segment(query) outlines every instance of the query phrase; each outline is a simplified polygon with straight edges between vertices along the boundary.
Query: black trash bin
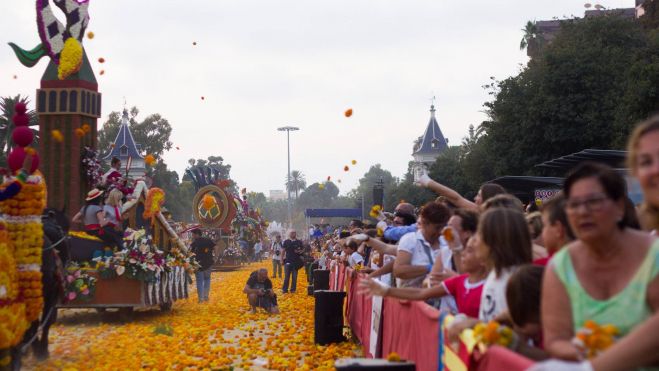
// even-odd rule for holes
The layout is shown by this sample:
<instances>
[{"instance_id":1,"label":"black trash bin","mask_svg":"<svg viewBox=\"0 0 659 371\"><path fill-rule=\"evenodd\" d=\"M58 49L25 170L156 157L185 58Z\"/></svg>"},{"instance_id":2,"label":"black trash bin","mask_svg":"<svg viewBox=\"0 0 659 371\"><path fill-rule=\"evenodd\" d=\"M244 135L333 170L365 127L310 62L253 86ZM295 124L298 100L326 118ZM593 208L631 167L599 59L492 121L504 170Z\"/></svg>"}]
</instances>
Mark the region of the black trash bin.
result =
<instances>
[{"instance_id":1,"label":"black trash bin","mask_svg":"<svg viewBox=\"0 0 659 371\"><path fill-rule=\"evenodd\" d=\"M346 294L345 292L325 290L319 290L314 292L315 301L314 320L314 340L316 344L324 345L332 343L342 342L346 340L343 334L343 301Z\"/></svg>"},{"instance_id":2,"label":"black trash bin","mask_svg":"<svg viewBox=\"0 0 659 371\"><path fill-rule=\"evenodd\" d=\"M330 286L329 287L330 270L325 270L317 269L313 271L314 278L313 283L314 287L314 291L319 290L329 290Z\"/></svg>"}]
</instances>

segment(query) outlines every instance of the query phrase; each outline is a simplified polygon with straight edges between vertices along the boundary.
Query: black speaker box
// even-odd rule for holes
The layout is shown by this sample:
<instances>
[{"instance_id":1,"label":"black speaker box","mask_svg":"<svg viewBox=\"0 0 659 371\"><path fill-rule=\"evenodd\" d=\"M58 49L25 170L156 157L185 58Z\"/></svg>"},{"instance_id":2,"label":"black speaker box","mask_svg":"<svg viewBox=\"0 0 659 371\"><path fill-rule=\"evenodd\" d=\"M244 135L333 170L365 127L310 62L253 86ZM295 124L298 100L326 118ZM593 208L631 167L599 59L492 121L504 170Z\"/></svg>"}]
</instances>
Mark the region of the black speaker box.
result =
<instances>
[{"instance_id":1,"label":"black speaker box","mask_svg":"<svg viewBox=\"0 0 659 371\"><path fill-rule=\"evenodd\" d=\"M323 270L317 269L312 272L314 277L313 282L314 291L319 290L329 290L330 286L329 284L330 270Z\"/></svg>"},{"instance_id":2,"label":"black speaker box","mask_svg":"<svg viewBox=\"0 0 659 371\"><path fill-rule=\"evenodd\" d=\"M415 363L405 361L395 362L391 362L384 359L349 358L344 358L336 361L335 364L335 369L341 371L373 370L416 371Z\"/></svg>"},{"instance_id":3,"label":"black speaker box","mask_svg":"<svg viewBox=\"0 0 659 371\"><path fill-rule=\"evenodd\" d=\"M342 342L346 340L343 334L343 302L346 295L346 292L323 290L318 290L314 292L315 301L314 316L314 340L316 344L324 345L332 343Z\"/></svg>"}]
</instances>

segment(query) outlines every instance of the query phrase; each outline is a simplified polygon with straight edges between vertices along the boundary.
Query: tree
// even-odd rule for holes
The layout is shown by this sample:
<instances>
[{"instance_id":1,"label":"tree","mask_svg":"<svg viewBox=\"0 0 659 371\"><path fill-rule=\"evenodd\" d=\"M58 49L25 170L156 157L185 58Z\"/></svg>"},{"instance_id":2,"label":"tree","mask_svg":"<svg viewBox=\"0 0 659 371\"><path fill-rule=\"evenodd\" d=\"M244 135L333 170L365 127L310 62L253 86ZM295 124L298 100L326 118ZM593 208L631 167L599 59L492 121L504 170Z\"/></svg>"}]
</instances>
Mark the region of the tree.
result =
<instances>
[{"instance_id":1,"label":"tree","mask_svg":"<svg viewBox=\"0 0 659 371\"><path fill-rule=\"evenodd\" d=\"M334 200L338 197L339 191L338 187L332 182L328 182L324 183L313 183L302 192L296 202L296 209L302 211L308 208L327 208L331 207Z\"/></svg>"},{"instance_id":2,"label":"tree","mask_svg":"<svg viewBox=\"0 0 659 371\"><path fill-rule=\"evenodd\" d=\"M638 122L659 109L659 56L659 44L656 34L644 31L638 22L614 16L565 21L555 39L542 50L542 56L528 65L517 75L491 84L494 99L484 104L488 118L479 128L481 135L472 151L466 158L473 168L481 170L480 178L508 175L535 174L540 172L534 165L560 156L590 148L611 149L622 148L631 128ZM471 160L476 157L481 163Z\"/></svg>"},{"instance_id":3,"label":"tree","mask_svg":"<svg viewBox=\"0 0 659 371\"><path fill-rule=\"evenodd\" d=\"M523 50L528 47L535 43L539 40L539 31L537 26L535 22L527 21L526 25L522 30L524 33L523 37L520 42L520 50Z\"/></svg>"},{"instance_id":4,"label":"tree","mask_svg":"<svg viewBox=\"0 0 659 371\"><path fill-rule=\"evenodd\" d=\"M248 192L247 195L247 200L251 208L263 210L267 205L267 199L264 193L260 192Z\"/></svg>"},{"instance_id":5,"label":"tree","mask_svg":"<svg viewBox=\"0 0 659 371\"><path fill-rule=\"evenodd\" d=\"M143 154L149 154L153 156L157 159L161 159L163 153L171 149L173 144L170 140L172 128L169 122L158 113L147 116L143 121L139 122L136 119L139 113L138 107L132 107L130 111L129 123L129 127L136 143L140 145L141 150ZM109 151L118 133L121 123L121 113L114 111L109 114L108 120L103 125L101 130L99 130L98 137L99 148L101 152L105 151Z\"/></svg>"},{"instance_id":6,"label":"tree","mask_svg":"<svg viewBox=\"0 0 659 371\"><path fill-rule=\"evenodd\" d=\"M395 178L388 170L382 169L381 164L377 164L370 167L370 168L359 181L359 186L349 192L349 197L355 200L357 200L363 197L364 207L369 210L373 203L373 188L381 179L384 190L384 207L391 210L398 203L399 199L396 199L393 193L398 183L398 178Z\"/></svg>"},{"instance_id":7,"label":"tree","mask_svg":"<svg viewBox=\"0 0 659 371\"><path fill-rule=\"evenodd\" d=\"M285 185L288 192L291 193L295 193L295 197L297 200L299 191L306 188L306 183L304 174L298 170L292 170L287 178Z\"/></svg>"},{"instance_id":8,"label":"tree","mask_svg":"<svg viewBox=\"0 0 659 371\"><path fill-rule=\"evenodd\" d=\"M28 108L30 102L28 97L23 97L20 95L13 97L6 97L0 98L0 161L3 165L6 165L6 160L13 146L12 133L15 127L12 119L15 113L15 105L20 102L24 103ZM39 125L38 116L35 110L28 110L27 114L29 118L29 126L31 127ZM34 135L33 146L38 148L39 131L32 129Z\"/></svg>"}]
</instances>

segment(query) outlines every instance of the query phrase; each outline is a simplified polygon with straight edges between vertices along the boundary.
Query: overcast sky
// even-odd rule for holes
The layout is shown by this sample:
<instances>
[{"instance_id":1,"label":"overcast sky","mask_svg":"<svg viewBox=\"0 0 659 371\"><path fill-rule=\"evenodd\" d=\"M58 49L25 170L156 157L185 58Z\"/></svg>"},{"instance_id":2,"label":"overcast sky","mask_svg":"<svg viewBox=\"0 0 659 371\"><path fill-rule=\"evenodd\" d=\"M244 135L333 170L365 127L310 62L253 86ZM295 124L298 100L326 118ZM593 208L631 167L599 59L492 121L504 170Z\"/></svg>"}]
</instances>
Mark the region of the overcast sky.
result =
<instances>
[{"instance_id":1,"label":"overcast sky","mask_svg":"<svg viewBox=\"0 0 659 371\"><path fill-rule=\"evenodd\" d=\"M301 130L291 134L291 167L304 173L309 184L331 177L342 180L341 193L349 192L371 165L379 163L398 177L403 175L411 158L413 139L423 134L429 118L430 97L435 96L439 126L451 144L457 144L466 134L470 123L476 126L485 118L482 105L489 97L482 87L493 76L500 80L517 73L528 58L518 47L526 21L583 15L585 1L571 0L432 1L428 0L185 0L91 0L89 28L97 37L83 41L95 71L103 97L102 125L110 112L122 110L124 99L141 110L140 118L158 112L173 125L172 140L176 148L163 156L168 166L182 174L188 159L220 154L232 167L231 176L243 187L268 194L270 189L283 189L286 172L286 137L275 129L287 125L299 126ZM47 63L45 59L32 69L21 66L6 43L12 41L28 50L39 44L34 2L0 0L0 96L28 95L32 98ZM634 7L634 0L604 0L599 3L608 8ZM359 162L346 173L342 168L352 160ZM345 118L342 113L350 107L355 111L351 118ZM106 58L104 66L96 62L99 57Z\"/></svg>"}]
</instances>

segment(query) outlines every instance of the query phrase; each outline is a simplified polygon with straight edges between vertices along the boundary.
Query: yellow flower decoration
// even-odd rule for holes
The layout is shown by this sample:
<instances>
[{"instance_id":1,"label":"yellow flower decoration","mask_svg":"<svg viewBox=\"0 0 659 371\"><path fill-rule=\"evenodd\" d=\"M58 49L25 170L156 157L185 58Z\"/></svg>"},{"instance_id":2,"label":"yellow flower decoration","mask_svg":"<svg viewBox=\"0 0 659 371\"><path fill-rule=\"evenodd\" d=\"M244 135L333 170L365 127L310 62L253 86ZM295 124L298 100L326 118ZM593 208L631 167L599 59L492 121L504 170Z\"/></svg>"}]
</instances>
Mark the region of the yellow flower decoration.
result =
<instances>
[{"instance_id":1,"label":"yellow flower decoration","mask_svg":"<svg viewBox=\"0 0 659 371\"><path fill-rule=\"evenodd\" d=\"M585 322L583 327L577 331L573 343L585 351L586 358L593 358L614 344L619 331L614 325L608 324L600 326L596 322L589 320Z\"/></svg>"},{"instance_id":2,"label":"yellow flower decoration","mask_svg":"<svg viewBox=\"0 0 659 371\"><path fill-rule=\"evenodd\" d=\"M75 135L80 138L84 137L85 135L85 133L83 129L81 128L76 128L75 131Z\"/></svg>"},{"instance_id":3,"label":"yellow flower decoration","mask_svg":"<svg viewBox=\"0 0 659 371\"><path fill-rule=\"evenodd\" d=\"M146 219L154 217L160 210L165 201L165 193L162 189L154 187L154 188L149 189L145 202L145 209L142 216Z\"/></svg>"},{"instance_id":4,"label":"yellow flower decoration","mask_svg":"<svg viewBox=\"0 0 659 371\"><path fill-rule=\"evenodd\" d=\"M371 209L369 213L369 215L373 218L377 218L380 214L382 211L382 206L380 205L374 205Z\"/></svg>"},{"instance_id":5,"label":"yellow flower decoration","mask_svg":"<svg viewBox=\"0 0 659 371\"><path fill-rule=\"evenodd\" d=\"M94 39L95 35L93 32L89 31L87 34L88 39Z\"/></svg>"},{"instance_id":6,"label":"yellow flower decoration","mask_svg":"<svg viewBox=\"0 0 659 371\"><path fill-rule=\"evenodd\" d=\"M83 124L82 127L81 127L84 132L87 133L91 132L91 126L88 124Z\"/></svg>"},{"instance_id":7,"label":"yellow flower decoration","mask_svg":"<svg viewBox=\"0 0 659 371\"><path fill-rule=\"evenodd\" d=\"M59 130L56 129L51 131L51 136L53 140L59 143L62 143L64 139L63 135L60 130Z\"/></svg>"},{"instance_id":8,"label":"yellow flower decoration","mask_svg":"<svg viewBox=\"0 0 659 371\"><path fill-rule=\"evenodd\" d=\"M204 208L204 209L209 210L215 206L216 204L216 200L211 194L207 194L203 196L202 200L202 204Z\"/></svg>"},{"instance_id":9,"label":"yellow flower decoration","mask_svg":"<svg viewBox=\"0 0 659 371\"><path fill-rule=\"evenodd\" d=\"M58 78L62 80L79 71L81 64L82 64L83 50L82 46L78 40L70 36L65 42L60 57L58 71Z\"/></svg>"},{"instance_id":10,"label":"yellow flower decoration","mask_svg":"<svg viewBox=\"0 0 659 371\"><path fill-rule=\"evenodd\" d=\"M351 161L352 165L356 165L357 163L357 161L355 160L353 160Z\"/></svg>"}]
</instances>

